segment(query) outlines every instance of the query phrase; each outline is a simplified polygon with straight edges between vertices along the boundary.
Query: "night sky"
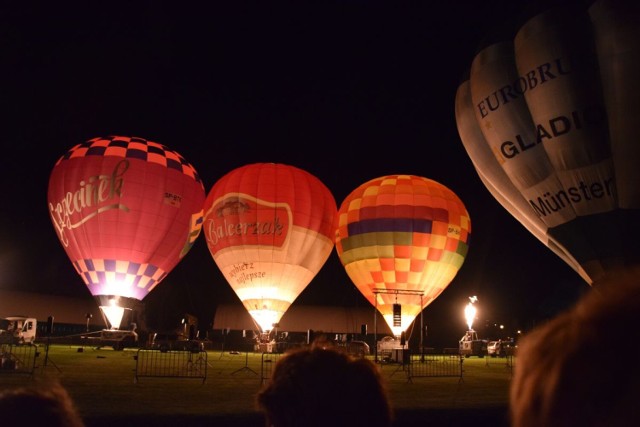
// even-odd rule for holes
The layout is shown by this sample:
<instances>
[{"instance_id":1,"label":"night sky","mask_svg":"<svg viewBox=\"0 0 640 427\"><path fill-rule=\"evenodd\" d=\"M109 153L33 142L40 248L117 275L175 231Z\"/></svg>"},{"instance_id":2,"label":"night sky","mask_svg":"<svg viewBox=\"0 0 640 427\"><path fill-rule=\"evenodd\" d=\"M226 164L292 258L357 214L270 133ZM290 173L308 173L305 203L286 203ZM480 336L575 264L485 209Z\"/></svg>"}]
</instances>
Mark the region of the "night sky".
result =
<instances>
[{"instance_id":1,"label":"night sky","mask_svg":"<svg viewBox=\"0 0 640 427\"><path fill-rule=\"evenodd\" d=\"M0 233L0 288L79 296L91 296L60 245L48 215L46 195L49 175L57 159L73 145L98 136L115 135L137 136L167 145L192 163L202 178L207 192L218 178L236 167L255 162L274 162L294 165L316 175L333 193L338 206L353 189L372 178L395 173L421 175L446 185L463 200L471 216L472 230L468 257L452 284L424 312L427 324L436 329L451 325L462 335L465 329L463 309L471 295L478 296L479 317L525 329L564 308L589 287L585 282L505 211L482 185L464 149L455 124L454 97L477 49L489 39L512 33L532 10L528 2L506 1L442 2L436 10L431 2L232 2L223 7L217 2L86 2L43 2L41 6L11 2L0 7L3 124L1 177L3 197ZM158 317L191 311L207 324L218 303L239 302L212 259L201 235L193 250L145 300ZM335 249L323 269L293 304L367 305L342 268Z\"/></svg>"}]
</instances>

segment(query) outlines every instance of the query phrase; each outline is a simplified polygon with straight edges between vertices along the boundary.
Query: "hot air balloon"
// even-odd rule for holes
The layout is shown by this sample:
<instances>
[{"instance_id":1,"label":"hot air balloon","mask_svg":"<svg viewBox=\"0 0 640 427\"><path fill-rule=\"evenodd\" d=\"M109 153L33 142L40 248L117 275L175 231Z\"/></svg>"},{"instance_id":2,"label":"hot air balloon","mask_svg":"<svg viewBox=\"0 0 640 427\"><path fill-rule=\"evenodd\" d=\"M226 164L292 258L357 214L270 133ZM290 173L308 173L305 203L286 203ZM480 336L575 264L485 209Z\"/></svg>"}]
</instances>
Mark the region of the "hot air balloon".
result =
<instances>
[{"instance_id":1,"label":"hot air balloon","mask_svg":"<svg viewBox=\"0 0 640 427\"><path fill-rule=\"evenodd\" d=\"M640 73L640 16L637 5L621 1L599 0L586 9L554 7L533 16L519 28L513 39L495 43L481 49L472 61L469 78L459 86L455 101L458 132L479 176L492 195L525 227L580 275L589 285L604 283L638 265L640 254L637 243L640 237L640 148L637 140L640 129L640 84L637 77Z\"/></svg>"},{"instance_id":2,"label":"hot air balloon","mask_svg":"<svg viewBox=\"0 0 640 427\"><path fill-rule=\"evenodd\" d=\"M264 336L270 333L293 302L312 280L327 260L334 246L335 221L337 209L334 197L325 185L316 177L305 171L293 166L274 163L254 163L234 169L216 182L208 193L204 206L204 217L203 232L210 252L216 264Z\"/></svg>"},{"instance_id":3,"label":"hot air balloon","mask_svg":"<svg viewBox=\"0 0 640 427\"><path fill-rule=\"evenodd\" d=\"M202 206L205 196L204 187L195 169L178 153L161 144L134 137L110 136L103 138L95 138L73 147L58 160L51 173L48 190L48 202L51 219L60 241L73 265L98 303L110 329L119 329L130 310L161 282L192 247L201 230L202 222Z\"/></svg>"},{"instance_id":4,"label":"hot air balloon","mask_svg":"<svg viewBox=\"0 0 640 427\"><path fill-rule=\"evenodd\" d=\"M417 315L437 298L452 281L461 267L467 254L471 227L470 217L462 201L450 189L432 179L411 175L390 175L373 179L361 185L349 194L342 203L338 211L338 226L336 234L336 250L348 276L363 295L382 315L395 335L399 337L414 321Z\"/></svg>"}]
</instances>

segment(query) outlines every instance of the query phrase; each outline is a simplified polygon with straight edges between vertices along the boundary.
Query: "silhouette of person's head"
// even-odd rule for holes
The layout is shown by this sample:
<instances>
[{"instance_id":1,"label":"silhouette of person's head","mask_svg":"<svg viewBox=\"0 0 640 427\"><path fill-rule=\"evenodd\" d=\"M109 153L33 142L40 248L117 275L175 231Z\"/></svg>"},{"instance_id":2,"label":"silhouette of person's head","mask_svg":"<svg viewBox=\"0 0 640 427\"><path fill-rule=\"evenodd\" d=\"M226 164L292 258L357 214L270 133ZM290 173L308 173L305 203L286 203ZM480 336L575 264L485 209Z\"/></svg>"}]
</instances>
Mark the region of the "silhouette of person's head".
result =
<instances>
[{"instance_id":1,"label":"silhouette of person's head","mask_svg":"<svg viewBox=\"0 0 640 427\"><path fill-rule=\"evenodd\" d=\"M7 390L0 394L0 418L2 425L13 426L36 426L59 427L83 427L84 423L67 391L59 383Z\"/></svg>"},{"instance_id":2,"label":"silhouette of person's head","mask_svg":"<svg viewBox=\"0 0 640 427\"><path fill-rule=\"evenodd\" d=\"M511 427L567 427L571 426L594 427L628 426L640 418L640 370L630 357L640 341L640 329L637 325L640 310L640 276L636 276L630 282L622 280L592 289L577 302L575 306L535 329L522 338L518 346L514 374L511 384L510 397Z\"/></svg>"},{"instance_id":3,"label":"silhouette of person's head","mask_svg":"<svg viewBox=\"0 0 640 427\"><path fill-rule=\"evenodd\" d=\"M377 365L367 358L355 358L325 342L315 342L313 346L292 350L281 357L276 364L272 378L259 393L257 397L258 407L264 411L268 425L276 427L322 426L331 425L335 427L348 426L389 427L392 421L392 411L389 404L387 392Z\"/></svg>"}]
</instances>

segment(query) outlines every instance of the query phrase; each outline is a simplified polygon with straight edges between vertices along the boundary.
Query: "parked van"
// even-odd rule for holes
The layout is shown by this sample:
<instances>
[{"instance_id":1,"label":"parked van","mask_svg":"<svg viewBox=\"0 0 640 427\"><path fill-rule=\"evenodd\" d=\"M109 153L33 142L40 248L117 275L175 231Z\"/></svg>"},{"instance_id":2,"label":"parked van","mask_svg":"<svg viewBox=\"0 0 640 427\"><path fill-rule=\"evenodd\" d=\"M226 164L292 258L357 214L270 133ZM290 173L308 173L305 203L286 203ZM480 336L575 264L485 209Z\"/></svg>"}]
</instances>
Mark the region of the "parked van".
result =
<instances>
[{"instance_id":1,"label":"parked van","mask_svg":"<svg viewBox=\"0 0 640 427\"><path fill-rule=\"evenodd\" d=\"M2 319L2 325L0 325L0 343L17 344L34 344L36 337L37 323L37 319L21 316L12 316Z\"/></svg>"}]
</instances>

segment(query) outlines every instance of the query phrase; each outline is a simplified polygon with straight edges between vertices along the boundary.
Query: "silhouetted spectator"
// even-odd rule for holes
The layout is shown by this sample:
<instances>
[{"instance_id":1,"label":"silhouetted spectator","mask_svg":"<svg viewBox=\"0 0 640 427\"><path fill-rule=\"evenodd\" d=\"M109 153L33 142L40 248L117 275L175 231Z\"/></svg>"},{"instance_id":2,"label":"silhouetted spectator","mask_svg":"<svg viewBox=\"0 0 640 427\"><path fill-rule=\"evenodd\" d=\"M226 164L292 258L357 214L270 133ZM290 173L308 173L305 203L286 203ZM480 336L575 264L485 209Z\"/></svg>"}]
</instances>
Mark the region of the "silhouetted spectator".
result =
<instances>
[{"instance_id":1,"label":"silhouetted spectator","mask_svg":"<svg viewBox=\"0 0 640 427\"><path fill-rule=\"evenodd\" d=\"M640 419L640 371L634 358L640 341L640 329L638 325L640 310L640 276L635 276L631 282L622 279L617 283L606 283L591 290L579 300L574 307L527 334L519 343L510 393L511 427L566 427L570 426L593 427L610 427L636 425Z\"/></svg>"},{"instance_id":2,"label":"silhouetted spectator","mask_svg":"<svg viewBox=\"0 0 640 427\"><path fill-rule=\"evenodd\" d=\"M35 426L58 427L84 427L84 423L67 391L59 384L45 385L19 388L0 392L0 425L5 426Z\"/></svg>"},{"instance_id":3,"label":"silhouetted spectator","mask_svg":"<svg viewBox=\"0 0 640 427\"><path fill-rule=\"evenodd\" d=\"M392 421L392 413L383 379L377 366L369 359L355 358L325 342L315 342L313 346L291 350L276 362L272 378L259 393L257 397L258 407L266 414L266 425L276 427L325 426L340 427L345 426L389 427Z\"/></svg>"}]
</instances>

